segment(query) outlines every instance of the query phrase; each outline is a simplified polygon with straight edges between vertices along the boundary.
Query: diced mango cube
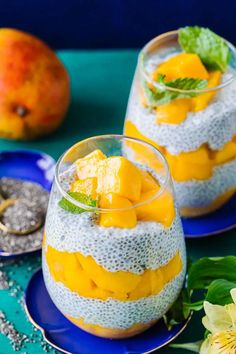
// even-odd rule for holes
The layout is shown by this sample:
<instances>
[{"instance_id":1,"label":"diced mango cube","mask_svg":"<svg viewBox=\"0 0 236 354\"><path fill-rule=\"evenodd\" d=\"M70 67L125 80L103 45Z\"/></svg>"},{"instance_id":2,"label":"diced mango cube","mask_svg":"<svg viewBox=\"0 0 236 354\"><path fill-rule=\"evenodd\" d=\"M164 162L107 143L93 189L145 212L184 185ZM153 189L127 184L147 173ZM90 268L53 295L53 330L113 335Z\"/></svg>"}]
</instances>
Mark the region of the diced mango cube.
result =
<instances>
[{"instance_id":1,"label":"diced mango cube","mask_svg":"<svg viewBox=\"0 0 236 354\"><path fill-rule=\"evenodd\" d=\"M191 99L187 98L182 98L184 99L177 99L170 102L166 104L161 105L156 108L156 117L157 117L156 121L159 125L159 123L178 124L182 123L187 117L188 112L191 110Z\"/></svg>"},{"instance_id":2,"label":"diced mango cube","mask_svg":"<svg viewBox=\"0 0 236 354\"><path fill-rule=\"evenodd\" d=\"M98 149L94 150L94 151L82 158L79 158L76 162L76 169L77 175L79 179L84 179L90 177L96 177L98 165L100 161L106 159L106 155L104 155L102 151Z\"/></svg>"},{"instance_id":3,"label":"diced mango cube","mask_svg":"<svg viewBox=\"0 0 236 354\"><path fill-rule=\"evenodd\" d=\"M64 261L65 273L65 283L68 288L74 292L75 292L83 296L89 296L93 288L93 284L86 273L86 272L83 271L81 266L77 258L75 253L67 253L68 257L65 257Z\"/></svg>"},{"instance_id":4,"label":"diced mango cube","mask_svg":"<svg viewBox=\"0 0 236 354\"><path fill-rule=\"evenodd\" d=\"M97 286L103 290L111 291L112 292L127 293L131 291L136 288L137 284L140 282L141 278L138 274L122 271L112 272L108 271L104 268L95 262L95 260L90 256L86 257L78 253L77 254L78 259L84 270Z\"/></svg>"},{"instance_id":5,"label":"diced mango cube","mask_svg":"<svg viewBox=\"0 0 236 354\"><path fill-rule=\"evenodd\" d=\"M138 220L147 221L156 221L161 223L168 228L172 223L174 219L175 215L175 208L172 194L167 190L165 190L156 198L150 202L145 203L142 205L136 208L136 212ZM147 201L151 198L157 193L159 189L154 189L156 190L149 191L141 194L141 197L138 203L142 202Z\"/></svg>"},{"instance_id":6,"label":"diced mango cube","mask_svg":"<svg viewBox=\"0 0 236 354\"><path fill-rule=\"evenodd\" d=\"M195 164L204 165L209 163L209 159L208 150L207 146L203 145L202 146L197 149L198 150L188 152L184 152L178 155L176 155L176 158L183 161L185 163L190 163Z\"/></svg>"},{"instance_id":7,"label":"diced mango cube","mask_svg":"<svg viewBox=\"0 0 236 354\"><path fill-rule=\"evenodd\" d=\"M60 281L65 279L65 271L64 262L66 255L66 253L64 252L59 252L50 246L48 246L46 254L46 261L49 268L51 274L56 281Z\"/></svg>"},{"instance_id":8,"label":"diced mango cube","mask_svg":"<svg viewBox=\"0 0 236 354\"><path fill-rule=\"evenodd\" d=\"M155 294L159 293L163 288L165 284L164 283L163 276L160 269L153 270L149 269L147 269L141 276L141 280L139 284L137 286L129 295L129 300L135 300Z\"/></svg>"},{"instance_id":9,"label":"diced mango cube","mask_svg":"<svg viewBox=\"0 0 236 354\"><path fill-rule=\"evenodd\" d=\"M226 162L236 157L236 143L232 141L231 141L227 143L226 143L222 149L214 152L214 162L217 164L221 164Z\"/></svg>"},{"instance_id":10,"label":"diced mango cube","mask_svg":"<svg viewBox=\"0 0 236 354\"><path fill-rule=\"evenodd\" d=\"M202 94L192 98L192 110L195 112L199 111L204 109L214 97L217 92L218 91L210 91L212 92ZM209 78L207 87L209 88L214 87L220 84L221 78L221 72L219 71L214 71L209 73Z\"/></svg>"},{"instance_id":11,"label":"diced mango cube","mask_svg":"<svg viewBox=\"0 0 236 354\"><path fill-rule=\"evenodd\" d=\"M174 180L179 181L184 181L192 179L205 179L209 178L212 174L213 162L210 158L207 146L203 145L198 150L190 152L185 152L178 155L172 155L166 151L166 157L168 162L170 166L171 173Z\"/></svg>"},{"instance_id":12,"label":"diced mango cube","mask_svg":"<svg viewBox=\"0 0 236 354\"><path fill-rule=\"evenodd\" d=\"M97 185L97 178L95 177L91 177L83 180L78 180L74 181L71 185L71 192L78 192L83 193L90 196L94 199L97 199L97 191L96 193Z\"/></svg>"},{"instance_id":13,"label":"diced mango cube","mask_svg":"<svg viewBox=\"0 0 236 354\"><path fill-rule=\"evenodd\" d=\"M103 208L111 209L110 211L106 212L101 212L99 224L104 227L112 227L131 228L135 227L137 223L137 219L136 214L134 208L128 210L122 211L112 211L112 209L118 208L123 208L132 207L132 203L127 199L113 193L108 193L110 194L102 195L99 204L100 207Z\"/></svg>"},{"instance_id":14,"label":"diced mango cube","mask_svg":"<svg viewBox=\"0 0 236 354\"><path fill-rule=\"evenodd\" d=\"M141 191L142 193L145 192L155 189L157 189L159 184L158 185L158 181L155 180L150 173L144 170L140 170L142 180L141 187Z\"/></svg>"},{"instance_id":15,"label":"diced mango cube","mask_svg":"<svg viewBox=\"0 0 236 354\"><path fill-rule=\"evenodd\" d=\"M180 273L183 267L183 264L181 256L179 250L172 259L166 265L161 268L162 273L164 278L164 282L165 284L169 282L176 276Z\"/></svg>"},{"instance_id":16,"label":"diced mango cube","mask_svg":"<svg viewBox=\"0 0 236 354\"><path fill-rule=\"evenodd\" d=\"M173 80L179 78L184 78L188 77L191 78L208 79L209 75L206 69L200 59L198 55L191 53L181 53L174 56L167 60L163 63L158 66L156 70L153 74L153 78L157 80L158 74L166 75L166 80L168 81Z\"/></svg>"},{"instance_id":17,"label":"diced mango cube","mask_svg":"<svg viewBox=\"0 0 236 354\"><path fill-rule=\"evenodd\" d=\"M116 193L117 194L132 201L136 201L139 200L141 191L141 174L138 168L132 163L124 157L120 156L113 157L109 157L101 163L100 163L97 171L98 183L97 192L100 194Z\"/></svg>"}]
</instances>

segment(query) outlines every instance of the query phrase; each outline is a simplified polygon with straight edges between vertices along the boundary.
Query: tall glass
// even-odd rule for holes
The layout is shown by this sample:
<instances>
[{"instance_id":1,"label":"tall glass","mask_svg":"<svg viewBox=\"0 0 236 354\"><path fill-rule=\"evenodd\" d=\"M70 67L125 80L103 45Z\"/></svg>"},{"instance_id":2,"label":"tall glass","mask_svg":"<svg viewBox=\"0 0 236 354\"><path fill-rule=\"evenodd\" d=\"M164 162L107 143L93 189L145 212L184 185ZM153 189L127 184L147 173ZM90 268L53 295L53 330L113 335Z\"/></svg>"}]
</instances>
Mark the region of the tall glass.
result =
<instances>
[{"instance_id":1,"label":"tall glass","mask_svg":"<svg viewBox=\"0 0 236 354\"><path fill-rule=\"evenodd\" d=\"M115 338L129 337L147 329L164 315L176 299L183 285L186 268L185 244L180 219L175 206L171 178L166 160L156 148L137 139L111 135L94 137L77 143L64 153L57 163L55 179L50 198L46 221L45 236L43 246L43 273L47 289L53 301L60 311L72 322L86 331L102 337ZM122 156L136 164L136 159L132 149L145 151L146 155L138 166L142 171L142 188L141 197L135 202L130 202L126 207L106 208L100 206L100 201L104 196L100 194L98 206L89 206L78 201L68 194L76 173L76 161L99 149L106 156ZM134 177L127 173L124 180L127 185L122 185L128 194L137 182ZM80 214L75 214L60 207L62 200L73 206L82 208L84 212ZM158 188L150 186L150 174L158 183ZM105 174L106 182L110 177ZM150 167L155 165L155 171Z\"/></svg>"},{"instance_id":2,"label":"tall glass","mask_svg":"<svg viewBox=\"0 0 236 354\"><path fill-rule=\"evenodd\" d=\"M161 151L168 161L175 188L177 201L182 216L196 216L208 213L218 208L228 200L236 192L236 83L235 76L236 50L234 46L227 42L231 53L231 60L226 72L222 74L218 71L208 71L209 78L207 88L200 90L183 90L165 87L166 94L193 94L190 98L175 99L169 103L153 105L144 87L149 87L159 92L163 92L163 84L157 82L156 78L157 68L171 57L182 52L178 40L178 30L160 35L149 42L140 53L136 72L133 82L129 100L124 128L124 135L139 138L150 143ZM137 157L141 158L140 151Z\"/></svg>"}]
</instances>

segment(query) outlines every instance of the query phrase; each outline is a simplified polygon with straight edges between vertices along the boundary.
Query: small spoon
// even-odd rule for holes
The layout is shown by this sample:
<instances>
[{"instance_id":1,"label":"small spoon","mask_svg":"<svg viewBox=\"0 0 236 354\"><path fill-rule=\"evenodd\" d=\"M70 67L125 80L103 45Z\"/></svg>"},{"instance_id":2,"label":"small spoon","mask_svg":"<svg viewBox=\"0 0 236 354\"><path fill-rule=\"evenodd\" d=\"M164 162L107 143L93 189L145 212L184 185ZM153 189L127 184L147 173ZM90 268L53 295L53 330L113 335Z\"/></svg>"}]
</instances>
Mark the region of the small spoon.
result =
<instances>
[{"instance_id":1,"label":"small spoon","mask_svg":"<svg viewBox=\"0 0 236 354\"><path fill-rule=\"evenodd\" d=\"M21 236L30 234L35 231L39 229L43 224L44 221L42 216L36 224L31 227L27 229L23 230L18 230L12 229L8 227L0 220L0 230L4 231L4 232L12 234ZM4 199L0 193L0 202L1 200L0 209L0 218L5 210L9 207L17 203L18 202L26 202L20 199Z\"/></svg>"}]
</instances>

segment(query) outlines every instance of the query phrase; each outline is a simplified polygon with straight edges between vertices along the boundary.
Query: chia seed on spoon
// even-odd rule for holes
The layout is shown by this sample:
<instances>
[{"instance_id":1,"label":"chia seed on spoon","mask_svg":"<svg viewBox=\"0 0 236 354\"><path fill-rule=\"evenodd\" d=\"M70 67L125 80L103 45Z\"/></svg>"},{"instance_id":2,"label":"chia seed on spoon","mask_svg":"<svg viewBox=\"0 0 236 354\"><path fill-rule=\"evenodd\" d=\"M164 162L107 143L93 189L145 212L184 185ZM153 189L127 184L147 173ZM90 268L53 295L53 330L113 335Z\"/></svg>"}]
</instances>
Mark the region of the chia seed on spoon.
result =
<instances>
[{"instance_id":1,"label":"chia seed on spoon","mask_svg":"<svg viewBox=\"0 0 236 354\"><path fill-rule=\"evenodd\" d=\"M44 226L43 225L46 213L49 196L48 192L42 188L39 184L27 181L4 177L0 179L0 194L5 199L17 199L16 203L4 210L1 217L1 221L9 230L12 229L18 231L23 231L32 229L37 223L41 223L43 226L27 235L22 236L16 235L0 230L0 250L10 253L19 253L33 251L41 248Z\"/></svg>"}]
</instances>

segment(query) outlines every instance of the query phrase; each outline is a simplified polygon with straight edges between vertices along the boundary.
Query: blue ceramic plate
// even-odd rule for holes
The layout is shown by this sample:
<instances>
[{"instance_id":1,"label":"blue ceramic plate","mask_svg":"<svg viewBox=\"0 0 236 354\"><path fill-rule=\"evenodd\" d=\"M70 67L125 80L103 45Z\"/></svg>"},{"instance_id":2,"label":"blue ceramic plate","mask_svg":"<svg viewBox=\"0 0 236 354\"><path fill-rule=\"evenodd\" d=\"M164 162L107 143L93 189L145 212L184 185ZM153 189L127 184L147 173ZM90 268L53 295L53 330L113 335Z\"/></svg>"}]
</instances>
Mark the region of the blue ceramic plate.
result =
<instances>
[{"instance_id":1,"label":"blue ceramic plate","mask_svg":"<svg viewBox=\"0 0 236 354\"><path fill-rule=\"evenodd\" d=\"M53 347L63 353L76 354L103 354L107 353L118 354L147 354L164 346L169 343L179 335L184 330L187 325L188 321L184 322L180 325L175 326L171 331L168 331L163 321L160 321L150 329L143 333L132 338L120 340L112 340L100 338L87 333L77 327L67 320L55 306L50 298L45 286L41 268L32 276L25 293L25 309L30 321L41 331L46 341Z\"/></svg>"},{"instance_id":2,"label":"blue ceramic plate","mask_svg":"<svg viewBox=\"0 0 236 354\"><path fill-rule=\"evenodd\" d=\"M191 218L182 218L182 221L185 237L190 238L206 237L207 236L218 234L236 227L236 195L229 200L226 204L216 211L207 215L201 217Z\"/></svg>"},{"instance_id":3,"label":"blue ceramic plate","mask_svg":"<svg viewBox=\"0 0 236 354\"><path fill-rule=\"evenodd\" d=\"M54 159L48 155L42 152L34 150L14 150L12 151L4 151L0 152L0 177L9 177L19 179L28 180L39 184L48 191L50 191L52 184L54 175L55 163ZM0 257L11 257L17 254L10 254L6 252L0 250ZM27 254L28 252L19 253L17 255ZM38 249L33 250L37 251Z\"/></svg>"}]
</instances>

